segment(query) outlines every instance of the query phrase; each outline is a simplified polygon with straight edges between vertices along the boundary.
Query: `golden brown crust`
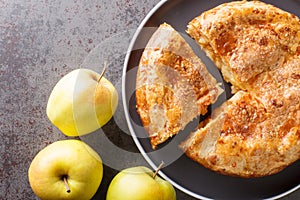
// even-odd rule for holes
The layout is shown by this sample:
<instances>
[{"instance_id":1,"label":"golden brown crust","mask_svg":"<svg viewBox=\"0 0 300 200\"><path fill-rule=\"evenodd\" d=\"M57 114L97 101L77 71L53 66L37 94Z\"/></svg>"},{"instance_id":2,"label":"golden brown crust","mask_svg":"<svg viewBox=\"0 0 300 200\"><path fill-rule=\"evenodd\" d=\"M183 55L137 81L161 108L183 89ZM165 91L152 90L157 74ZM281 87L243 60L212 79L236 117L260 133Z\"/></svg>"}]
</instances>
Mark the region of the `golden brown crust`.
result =
<instances>
[{"instance_id":1,"label":"golden brown crust","mask_svg":"<svg viewBox=\"0 0 300 200\"><path fill-rule=\"evenodd\" d=\"M237 90L235 95L213 113L210 122L193 133L181 146L188 156L208 168L224 174L245 177L259 177L277 173L300 158L300 58L299 54L300 28L300 23L298 18L273 6L257 1L240 1L221 5L200 15L189 23L188 31L197 41L222 71L224 78L232 83Z\"/></svg>"},{"instance_id":2,"label":"golden brown crust","mask_svg":"<svg viewBox=\"0 0 300 200\"><path fill-rule=\"evenodd\" d=\"M206 126L192 133L188 139L180 145L181 147L189 157L210 169L224 174L245 177L257 177L269 175L276 173L296 160L300 158L300 144L299 115L297 120L297 113L296 108L292 112L291 116L286 119L281 116L275 116L267 111L264 105L257 99L248 92L239 91L229 100L222 106L222 112L218 113Z\"/></svg>"},{"instance_id":3,"label":"golden brown crust","mask_svg":"<svg viewBox=\"0 0 300 200\"><path fill-rule=\"evenodd\" d=\"M138 70L136 84L136 90L137 112L139 113L141 120L149 135L153 148L166 140L176 134L188 124L191 120L199 115L207 113L207 108L211 103L215 102L219 94L220 90L215 79L209 74L204 65L181 36L169 25L165 23L160 26L150 39L142 55Z\"/></svg>"},{"instance_id":4,"label":"golden brown crust","mask_svg":"<svg viewBox=\"0 0 300 200\"><path fill-rule=\"evenodd\" d=\"M189 23L187 32L196 40L221 70L224 76L225 80L229 81L241 89L247 89L247 85L253 77L265 71L271 70L280 66L285 62L285 57L291 55L300 54L300 25L299 20L296 16L282 10L271 5L263 3L259 1L235 1L237 2L225 3L202 14L194 19Z\"/></svg>"}]
</instances>

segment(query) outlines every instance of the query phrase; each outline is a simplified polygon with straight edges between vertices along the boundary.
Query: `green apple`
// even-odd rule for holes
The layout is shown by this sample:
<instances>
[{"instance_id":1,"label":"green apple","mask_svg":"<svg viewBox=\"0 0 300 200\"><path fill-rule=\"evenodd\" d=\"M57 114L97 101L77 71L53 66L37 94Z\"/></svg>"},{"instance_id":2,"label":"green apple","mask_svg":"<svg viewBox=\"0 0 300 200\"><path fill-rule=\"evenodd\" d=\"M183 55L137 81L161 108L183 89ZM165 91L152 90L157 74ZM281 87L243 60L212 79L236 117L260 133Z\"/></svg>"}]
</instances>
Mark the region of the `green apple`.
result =
<instances>
[{"instance_id":1,"label":"green apple","mask_svg":"<svg viewBox=\"0 0 300 200\"><path fill-rule=\"evenodd\" d=\"M51 122L63 132L66 136L78 136L90 133L105 125L111 118L116 110L118 102L118 94L113 84L104 77L93 71L93 70L81 68L72 71L60 79L53 89L49 97L47 107L47 115Z\"/></svg>"},{"instance_id":2,"label":"green apple","mask_svg":"<svg viewBox=\"0 0 300 200\"><path fill-rule=\"evenodd\" d=\"M107 194L106 200L176 200L176 193L172 185L167 181L161 178L148 168L143 166L138 166L123 170L116 175L111 182L108 189Z\"/></svg>"},{"instance_id":3,"label":"green apple","mask_svg":"<svg viewBox=\"0 0 300 200\"><path fill-rule=\"evenodd\" d=\"M91 199L96 192L101 182L103 174L103 165L100 156L89 146L85 143L79 140L72 139L70 140L63 140L54 142L43 149L35 156L30 165L28 172L29 183L34 193L42 200L56 200L60 199L69 200L86 200Z\"/></svg>"}]
</instances>

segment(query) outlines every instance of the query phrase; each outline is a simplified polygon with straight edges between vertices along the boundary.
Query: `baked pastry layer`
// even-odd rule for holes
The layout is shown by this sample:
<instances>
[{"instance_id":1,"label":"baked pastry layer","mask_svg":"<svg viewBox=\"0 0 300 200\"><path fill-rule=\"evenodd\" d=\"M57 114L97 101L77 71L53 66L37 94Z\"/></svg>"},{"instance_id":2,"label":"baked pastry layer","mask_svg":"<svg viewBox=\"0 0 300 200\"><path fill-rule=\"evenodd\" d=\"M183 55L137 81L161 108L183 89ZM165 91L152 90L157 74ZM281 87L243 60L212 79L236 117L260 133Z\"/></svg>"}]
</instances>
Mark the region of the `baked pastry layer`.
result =
<instances>
[{"instance_id":1,"label":"baked pastry layer","mask_svg":"<svg viewBox=\"0 0 300 200\"><path fill-rule=\"evenodd\" d=\"M226 81L232 83L236 93L233 97L212 113L211 119L191 135L186 141L182 143L181 147L189 157L210 169L225 174L244 177L259 177L277 173L300 158L300 22L297 17L274 6L257 1L238 1L220 5L202 14L191 21L188 26L188 33L193 37L221 71Z\"/></svg>"},{"instance_id":2,"label":"baked pastry layer","mask_svg":"<svg viewBox=\"0 0 300 200\"><path fill-rule=\"evenodd\" d=\"M215 79L210 75L205 66L193 51L180 34L169 25L164 23L153 34L145 48L140 61L137 74L136 85L136 93L137 111L140 116L143 125L146 129L151 141L153 149L159 144L176 134L181 130L191 121L200 114L206 114L208 106L216 101L221 91Z\"/></svg>"},{"instance_id":3,"label":"baked pastry layer","mask_svg":"<svg viewBox=\"0 0 300 200\"><path fill-rule=\"evenodd\" d=\"M272 5L257 1L235 1L228 3L222 4L214 8L203 13L194 19L189 23L187 31L198 43L207 54L215 63L222 72L224 79L240 89L249 89L248 84L259 74L266 71L269 71L282 66L289 58L300 54L300 34L299 30L300 28L299 19L294 15L284 11Z\"/></svg>"}]
</instances>

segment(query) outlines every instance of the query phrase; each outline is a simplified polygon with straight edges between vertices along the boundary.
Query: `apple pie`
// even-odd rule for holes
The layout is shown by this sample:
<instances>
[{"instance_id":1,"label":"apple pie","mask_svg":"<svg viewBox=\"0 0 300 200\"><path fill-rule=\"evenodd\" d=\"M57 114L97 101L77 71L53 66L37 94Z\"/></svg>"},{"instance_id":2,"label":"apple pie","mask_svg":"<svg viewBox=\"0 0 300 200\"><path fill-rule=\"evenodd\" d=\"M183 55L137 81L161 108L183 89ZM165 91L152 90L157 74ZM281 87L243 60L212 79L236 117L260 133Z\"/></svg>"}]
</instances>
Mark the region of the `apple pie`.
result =
<instances>
[{"instance_id":1,"label":"apple pie","mask_svg":"<svg viewBox=\"0 0 300 200\"><path fill-rule=\"evenodd\" d=\"M159 27L151 37L144 50L139 63L136 81L136 101L137 111L144 126L148 134L153 148L169 139L171 137L175 135L197 116L205 114L209 105L215 102L222 91L215 78L213 78L199 58L196 56L191 48L181 35L169 25L165 23Z\"/></svg>"},{"instance_id":2,"label":"apple pie","mask_svg":"<svg viewBox=\"0 0 300 200\"><path fill-rule=\"evenodd\" d=\"M189 23L187 32L201 47L221 71L224 79L233 85L234 96L217 109L213 111L209 119L204 123L182 143L181 147L190 158L210 169L224 174L245 177L259 177L277 173L300 158L300 21L296 16L271 5L258 1L237 1L223 4L201 14Z\"/></svg>"}]
</instances>

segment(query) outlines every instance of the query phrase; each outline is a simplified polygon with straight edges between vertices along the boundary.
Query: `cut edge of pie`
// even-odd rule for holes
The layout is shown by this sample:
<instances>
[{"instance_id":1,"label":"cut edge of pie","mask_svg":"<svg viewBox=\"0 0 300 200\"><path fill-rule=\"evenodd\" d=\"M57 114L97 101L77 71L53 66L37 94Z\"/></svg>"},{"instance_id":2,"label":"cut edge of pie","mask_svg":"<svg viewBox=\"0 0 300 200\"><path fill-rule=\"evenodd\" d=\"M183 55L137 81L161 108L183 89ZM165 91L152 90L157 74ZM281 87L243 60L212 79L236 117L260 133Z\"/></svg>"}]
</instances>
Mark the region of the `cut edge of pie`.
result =
<instances>
[{"instance_id":1,"label":"cut edge of pie","mask_svg":"<svg viewBox=\"0 0 300 200\"><path fill-rule=\"evenodd\" d=\"M203 13L189 23L187 32L196 40L201 47L214 62L221 71L225 80L233 84L235 91L234 96L212 112L212 116L197 130L191 134L180 146L187 156L211 170L227 175L243 177L261 177L277 173L296 161L300 158L300 23L298 17L273 6L259 1L236 1L223 4Z\"/></svg>"},{"instance_id":2,"label":"cut edge of pie","mask_svg":"<svg viewBox=\"0 0 300 200\"><path fill-rule=\"evenodd\" d=\"M162 23L151 37L144 50L139 63L136 81L136 103L137 111L140 117L142 124L149 136L153 150L158 145L164 142L176 134L195 118L200 115L204 115L207 111L208 106L215 102L219 96L223 91L213 76L207 71L206 67L202 62L195 54L192 49L180 34L176 30L166 23Z\"/></svg>"}]
</instances>

